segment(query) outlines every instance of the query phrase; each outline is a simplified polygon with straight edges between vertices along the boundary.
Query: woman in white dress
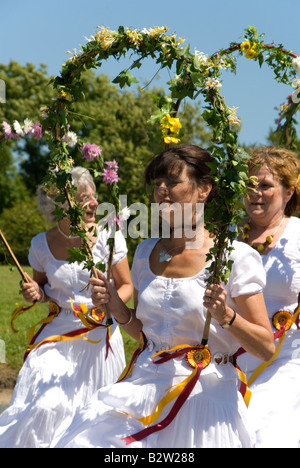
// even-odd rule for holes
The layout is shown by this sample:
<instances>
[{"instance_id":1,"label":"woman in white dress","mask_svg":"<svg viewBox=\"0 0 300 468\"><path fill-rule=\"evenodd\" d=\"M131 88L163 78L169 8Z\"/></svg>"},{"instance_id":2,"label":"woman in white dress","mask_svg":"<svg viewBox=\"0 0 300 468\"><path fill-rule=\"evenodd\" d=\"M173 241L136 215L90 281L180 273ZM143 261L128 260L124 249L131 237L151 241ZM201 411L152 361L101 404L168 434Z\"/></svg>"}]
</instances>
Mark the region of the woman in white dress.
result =
<instances>
[{"instance_id":1,"label":"woman in white dress","mask_svg":"<svg viewBox=\"0 0 300 468\"><path fill-rule=\"evenodd\" d=\"M67 249L81 246L81 239L77 236L70 236L69 221L65 218L47 232L38 234L32 241L29 256L30 263L33 268L33 278L22 286L23 296L28 301L49 302L49 317L54 318L41 327L39 331L31 340L32 346L27 350L24 364L20 372L9 408L0 417L0 447L40 448L47 447L62 434L71 422L76 410L85 405L96 390L117 380L125 365L124 348L121 334L116 322L111 327L111 338L107 333L106 320L100 310L94 310L89 284L90 272L77 262L70 264L67 260L69 255ZM102 229L95 238L94 231L88 230L95 225L95 212L98 205L95 192L95 187L92 177L87 169L78 167L71 169L73 183L77 188L77 199L84 208L83 220L90 240L95 263L102 261L107 262L108 254L108 232ZM114 286L125 302L131 297L133 290L127 258L127 249L124 237L117 231L112 271ZM48 194L42 186L38 190L38 200L41 208L46 215L53 211L55 194ZM79 317L81 310L88 311L88 315L93 317L92 328L83 323Z\"/></svg>"},{"instance_id":2,"label":"woman in white dress","mask_svg":"<svg viewBox=\"0 0 300 468\"><path fill-rule=\"evenodd\" d=\"M94 304L99 306L107 301L117 321L122 324L127 332L137 339L142 331L140 353L135 353L133 365L124 373L119 382L97 391L87 406L77 413L70 427L56 447L126 447L139 448L250 447L253 442L250 429L247 422L247 409L239 389L245 391L238 372L232 363L234 354L241 345L261 359L269 359L274 351L274 344L265 309L262 292L265 282L264 274L259 255L249 247L241 243L234 242L235 249L230 259L234 260L233 273L226 286L216 285L207 286L208 273L206 256L214 241L206 230L200 245L198 239L187 241L182 232L182 225L174 232L174 220L170 215L171 233L169 238L153 238L143 241L136 251L132 271L133 282L135 289L135 310L129 310L103 278L92 279ZM154 183L154 199L162 208L188 204L195 214L196 204L205 202L214 190L206 162L213 160L208 152L194 145L185 145L164 151L147 168L146 181ZM210 365L206 349L200 347L207 310L211 311L212 319L208 344L211 355Z\"/></svg>"},{"instance_id":3,"label":"woman in white dress","mask_svg":"<svg viewBox=\"0 0 300 468\"><path fill-rule=\"evenodd\" d=\"M276 352L273 360L267 365L247 353L239 357L238 364L247 374L252 395L249 411L256 431L256 447L261 448L297 448L300 443L300 338L298 318L298 298L300 291L300 218L291 215L299 213L300 203L300 186L299 179L300 167L297 155L289 150L272 147L263 147L253 152L249 165L249 174L257 176L258 182L245 200L245 207L249 217L243 222L241 239L250 244L260 252L266 275L266 284L264 295L268 314L275 336Z\"/></svg>"}]
</instances>

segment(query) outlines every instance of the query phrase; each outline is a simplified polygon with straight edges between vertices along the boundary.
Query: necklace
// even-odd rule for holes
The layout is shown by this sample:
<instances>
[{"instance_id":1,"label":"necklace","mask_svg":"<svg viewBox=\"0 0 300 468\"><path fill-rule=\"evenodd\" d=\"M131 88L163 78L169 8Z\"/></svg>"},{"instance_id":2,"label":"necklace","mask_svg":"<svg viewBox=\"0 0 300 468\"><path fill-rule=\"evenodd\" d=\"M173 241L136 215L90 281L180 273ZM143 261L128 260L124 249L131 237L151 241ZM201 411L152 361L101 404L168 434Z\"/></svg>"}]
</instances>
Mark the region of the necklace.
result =
<instances>
[{"instance_id":1,"label":"necklace","mask_svg":"<svg viewBox=\"0 0 300 468\"><path fill-rule=\"evenodd\" d=\"M71 236L65 234L61 229L59 226L59 224L56 225L57 229L61 235L67 239L73 239L81 237L77 235L73 236L69 235Z\"/></svg>"},{"instance_id":2,"label":"necklace","mask_svg":"<svg viewBox=\"0 0 300 468\"><path fill-rule=\"evenodd\" d=\"M165 250L161 251L159 255L160 255L159 262L161 263L167 261L165 262L170 262L172 260L173 256L168 253L172 251L173 251L183 246L185 246L186 243L183 244L178 246L171 249L167 251Z\"/></svg>"},{"instance_id":3,"label":"necklace","mask_svg":"<svg viewBox=\"0 0 300 468\"><path fill-rule=\"evenodd\" d=\"M242 230L243 234L242 235L242 239L253 248L261 252L264 250L266 246L270 245L273 241L274 237L278 231L282 224L285 217L283 215L283 217L279 225L276 229L272 235L267 236L265 242L261 243L256 246L253 245L253 243L249 243L249 236L248 232L252 229L249 223L247 223L243 226Z\"/></svg>"}]
</instances>

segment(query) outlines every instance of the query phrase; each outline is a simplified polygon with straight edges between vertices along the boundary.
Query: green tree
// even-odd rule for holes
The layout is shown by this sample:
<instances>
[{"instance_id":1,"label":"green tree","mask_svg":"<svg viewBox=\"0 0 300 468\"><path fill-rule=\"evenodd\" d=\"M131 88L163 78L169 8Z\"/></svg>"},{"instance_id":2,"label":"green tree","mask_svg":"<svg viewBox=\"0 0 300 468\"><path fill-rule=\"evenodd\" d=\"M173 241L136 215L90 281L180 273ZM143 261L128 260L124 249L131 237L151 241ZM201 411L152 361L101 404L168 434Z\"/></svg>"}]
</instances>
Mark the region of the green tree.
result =
<instances>
[{"instance_id":1,"label":"green tree","mask_svg":"<svg viewBox=\"0 0 300 468\"><path fill-rule=\"evenodd\" d=\"M38 209L35 198L35 197L16 202L13 207L4 209L0 217L0 227L18 260L22 264L28 264L28 253L31 241L32 238L40 232L50 229L50 224L45 219ZM0 260L2 263L5 259L9 263L13 263L9 255L5 250L4 246L0 245Z\"/></svg>"},{"instance_id":2,"label":"green tree","mask_svg":"<svg viewBox=\"0 0 300 468\"><path fill-rule=\"evenodd\" d=\"M6 104L0 104L0 122L6 121L11 124L16 120L23 122L26 117L34 121L40 121L40 109L43 104L51 99L54 95L52 87L50 84L50 79L47 75L47 69L45 65L41 65L37 70L34 65L29 63L25 67L16 62L12 61L7 65L0 64L0 78L5 82L6 88ZM43 163L43 148L41 144L34 146L32 143L14 139L0 142L0 197L1 201L0 208L0 212L7 207L11 207L17 200L22 200L31 193L34 193L33 186L39 178L43 177L46 173L48 165ZM30 167L27 173L27 165L33 157L33 161L39 160L36 166L29 163ZM28 182L27 174L31 178L31 183ZM22 165L25 166L22 173Z\"/></svg>"},{"instance_id":3,"label":"green tree","mask_svg":"<svg viewBox=\"0 0 300 468\"><path fill-rule=\"evenodd\" d=\"M88 69L82 76L84 95L72 107L71 129L88 142L98 144L103 150L104 160L116 160L120 167L120 193L128 196L128 204L136 202L148 203L149 201L144 189L144 171L146 165L153 155L164 149L164 145L159 127L150 125L149 119L156 109L155 96L164 96L163 90L137 87L134 92L125 87L122 91L117 85L112 84L107 76ZM12 213L15 217L21 202L35 194L37 185L41 183L48 170L48 148L44 139L39 141L27 136L18 140L5 140L0 148L0 166L2 170L0 178L1 211L16 205ZM6 82L6 104L0 105L0 122L7 121L11 126L16 119L22 124L26 118L43 123L40 109L50 104L54 94L47 72L46 66L42 64L38 70L31 63L24 66L12 61L9 65L0 65L0 78ZM210 141L211 133L205 129L199 105L186 101L179 115L185 129L182 142L205 145ZM5 211L3 228L21 257L25 261L30 243L32 230L19 225L21 217L16 216L18 230L23 234L22 240L16 235L16 225L7 222L7 211ZM83 159L80 152L76 150L71 153L76 165L94 167ZM107 187L98 180L97 188L104 202ZM131 257L138 241L128 239ZM41 215L32 212L26 214L35 218ZM42 230L43 223L39 220L40 226L37 232ZM27 223L32 224L29 216ZM38 209L33 204L33 211Z\"/></svg>"}]
</instances>

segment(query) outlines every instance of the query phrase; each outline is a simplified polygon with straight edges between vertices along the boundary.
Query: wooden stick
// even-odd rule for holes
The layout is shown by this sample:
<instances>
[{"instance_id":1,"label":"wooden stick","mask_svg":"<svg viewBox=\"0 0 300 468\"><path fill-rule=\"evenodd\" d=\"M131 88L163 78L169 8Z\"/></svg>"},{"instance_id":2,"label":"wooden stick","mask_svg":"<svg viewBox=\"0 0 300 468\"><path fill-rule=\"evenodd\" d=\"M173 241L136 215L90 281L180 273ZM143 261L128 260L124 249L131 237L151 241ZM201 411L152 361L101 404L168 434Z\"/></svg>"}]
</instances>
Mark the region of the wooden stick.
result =
<instances>
[{"instance_id":1,"label":"wooden stick","mask_svg":"<svg viewBox=\"0 0 300 468\"><path fill-rule=\"evenodd\" d=\"M26 276L17 259L12 250L5 237L3 233L0 228L0 235L1 239L5 246L12 258L23 279L26 283L29 283L29 281Z\"/></svg>"}]
</instances>

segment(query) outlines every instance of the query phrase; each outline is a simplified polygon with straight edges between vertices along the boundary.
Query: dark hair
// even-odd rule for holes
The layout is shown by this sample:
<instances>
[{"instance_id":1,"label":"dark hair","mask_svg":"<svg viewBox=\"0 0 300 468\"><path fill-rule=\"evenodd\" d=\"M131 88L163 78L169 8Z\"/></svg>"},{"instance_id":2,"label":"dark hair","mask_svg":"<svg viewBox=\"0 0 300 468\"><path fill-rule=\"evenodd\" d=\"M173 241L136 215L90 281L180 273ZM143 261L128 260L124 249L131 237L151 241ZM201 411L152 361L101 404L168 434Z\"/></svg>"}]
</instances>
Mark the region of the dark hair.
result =
<instances>
[{"instance_id":1,"label":"dark hair","mask_svg":"<svg viewBox=\"0 0 300 468\"><path fill-rule=\"evenodd\" d=\"M209 196L208 201L216 196L217 189L214 181L210 175L210 169L207 163L213 162L213 158L209 152L195 145L180 145L182 146L173 147L166 150L159 154L148 166L145 173L145 178L146 184L151 185L155 179L170 176L170 174L177 176L182 172L184 166L186 166L188 170L188 177L198 185L209 182L212 185L212 189Z\"/></svg>"}]
</instances>

